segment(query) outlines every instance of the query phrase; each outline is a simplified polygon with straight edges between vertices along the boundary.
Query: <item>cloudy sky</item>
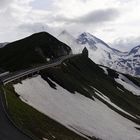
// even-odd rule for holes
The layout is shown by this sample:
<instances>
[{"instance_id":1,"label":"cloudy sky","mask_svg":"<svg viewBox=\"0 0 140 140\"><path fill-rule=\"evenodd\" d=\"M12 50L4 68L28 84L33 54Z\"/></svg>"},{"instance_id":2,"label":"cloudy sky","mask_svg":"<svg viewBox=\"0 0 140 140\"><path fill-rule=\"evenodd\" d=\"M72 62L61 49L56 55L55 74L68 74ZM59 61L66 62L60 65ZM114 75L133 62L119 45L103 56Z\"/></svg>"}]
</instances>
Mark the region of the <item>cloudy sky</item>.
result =
<instances>
[{"instance_id":1,"label":"cloudy sky","mask_svg":"<svg viewBox=\"0 0 140 140\"><path fill-rule=\"evenodd\" d=\"M56 36L63 30L66 30L75 36L83 32L89 32L115 47L120 49L123 51L128 50L136 45L140 44L140 0L69 0L71 1L65 0L0 0L0 42L14 41L21 38L36 32L43 31L47 31Z\"/></svg>"}]
</instances>

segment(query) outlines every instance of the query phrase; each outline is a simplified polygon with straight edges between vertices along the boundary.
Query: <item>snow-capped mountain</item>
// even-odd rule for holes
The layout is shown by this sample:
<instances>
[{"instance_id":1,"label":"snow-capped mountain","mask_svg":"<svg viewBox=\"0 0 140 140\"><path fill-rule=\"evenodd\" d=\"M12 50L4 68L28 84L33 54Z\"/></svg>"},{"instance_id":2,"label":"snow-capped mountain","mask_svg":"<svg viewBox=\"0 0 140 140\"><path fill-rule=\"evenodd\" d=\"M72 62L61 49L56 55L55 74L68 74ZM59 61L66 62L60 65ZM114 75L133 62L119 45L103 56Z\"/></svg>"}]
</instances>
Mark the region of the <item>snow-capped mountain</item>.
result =
<instances>
[{"instance_id":1,"label":"snow-capped mountain","mask_svg":"<svg viewBox=\"0 0 140 140\"><path fill-rule=\"evenodd\" d=\"M140 46L138 46L134 48L129 52L122 52L113 48L112 48L106 43L100 39L94 36L89 33L85 33L87 32L81 34L76 38L75 38L66 31L63 31L57 38L71 47L74 53L80 53L85 46L87 48L89 52L89 56L95 63L106 66L124 73L127 73L136 76L140 76Z\"/></svg>"},{"instance_id":2,"label":"snow-capped mountain","mask_svg":"<svg viewBox=\"0 0 140 140\"><path fill-rule=\"evenodd\" d=\"M110 59L110 53L114 52L104 43L100 42L100 40L99 40L93 36L88 33L84 33L79 36L78 37L77 39L73 37L71 36L73 35L71 35L65 31L63 31L58 37L59 40L65 43L71 47L73 51L73 53L78 53L82 52L83 48L86 47L87 47L87 48L89 52L89 57L96 63L104 65L107 63L105 62L103 61L106 60Z\"/></svg>"},{"instance_id":3,"label":"snow-capped mountain","mask_svg":"<svg viewBox=\"0 0 140 140\"><path fill-rule=\"evenodd\" d=\"M122 55L115 59L117 60L113 61L113 63L111 67L112 68L124 73L126 73L136 76L140 76L140 46L137 46L130 50L131 51L126 54L127 55Z\"/></svg>"},{"instance_id":4,"label":"snow-capped mountain","mask_svg":"<svg viewBox=\"0 0 140 140\"><path fill-rule=\"evenodd\" d=\"M140 136L140 78L133 77L113 70L107 67L95 64L88 56L88 52L85 48L80 55L71 55L71 49L65 44L59 41L49 34L42 32L12 43L1 49L0 48L1 56L1 66L11 69L13 72L5 76L10 77L15 73L16 75L6 83L2 82L3 77L1 77L1 96L6 97L0 101L1 104L5 100L6 109L11 117L14 123L21 130L32 138L40 140L120 140L139 140ZM86 46L90 52L90 57L94 60L96 56L100 55L100 61L106 62L100 54L103 54L108 61L114 61L116 56L118 56L126 59L129 55L133 57L137 55L138 46L130 53L122 55L120 51L115 51L106 44L97 38L85 32L76 39L75 39L64 31L59 37L65 37L65 41L69 41L71 37L71 45L75 44L78 49ZM36 47L41 49L47 59L49 55L55 57L49 63L45 61L42 62L46 67L42 66L41 62L36 60L44 60L40 51L36 51ZM35 64L44 68L40 70L34 66ZM6 115L0 115L2 120L5 120ZM30 69L33 64L35 72ZM0 128L0 135L4 134L3 133ZM5 124L2 128L7 128ZM18 78L18 75L23 76Z\"/></svg>"}]
</instances>

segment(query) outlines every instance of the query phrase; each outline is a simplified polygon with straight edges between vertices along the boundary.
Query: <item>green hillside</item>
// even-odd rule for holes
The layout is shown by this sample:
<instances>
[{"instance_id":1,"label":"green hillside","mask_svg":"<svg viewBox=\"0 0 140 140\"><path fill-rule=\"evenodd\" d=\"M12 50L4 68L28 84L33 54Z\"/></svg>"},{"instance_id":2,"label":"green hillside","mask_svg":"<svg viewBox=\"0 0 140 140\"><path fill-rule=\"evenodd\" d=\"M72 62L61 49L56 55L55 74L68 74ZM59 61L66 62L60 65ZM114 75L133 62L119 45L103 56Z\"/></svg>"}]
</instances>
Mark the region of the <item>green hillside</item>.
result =
<instances>
[{"instance_id":1,"label":"green hillside","mask_svg":"<svg viewBox=\"0 0 140 140\"><path fill-rule=\"evenodd\" d=\"M2 69L13 71L31 67L32 66L42 63L46 63L48 58L51 60L56 59L59 57L66 55L68 55L71 51L70 47L59 41L55 38L49 34L45 32L40 32L42 33L37 33L32 35L28 37L12 43L10 43L4 47L2 48L0 48L0 68L4 68Z\"/></svg>"},{"instance_id":2,"label":"green hillside","mask_svg":"<svg viewBox=\"0 0 140 140\"><path fill-rule=\"evenodd\" d=\"M50 78L64 88L71 92L71 94L75 94L77 92L81 94L86 97L90 98L94 103L94 99L97 98L105 104L110 108L123 116L140 125L140 119L135 116L140 116L140 98L129 91L119 84L115 82L114 78L118 77L119 73L108 68L108 75L104 73L104 70L94 63L87 57L83 55L79 55L72 58L66 60L60 65L41 71L40 73L43 79L47 81L51 87L55 89L56 85L49 80ZM84 139L61 125L55 121L52 120L46 116L19 100L19 99L13 88L11 83L4 87L6 92L9 106L9 110L11 115L13 119L21 128L25 130L30 134L40 138L45 137L50 139L48 140L54 139L49 135L52 134L57 140L80 140ZM134 118L122 112L113 106L96 94L95 89L100 91L102 96L104 95L110 99L110 101L125 111L131 114L137 118ZM138 85L140 84L139 79L126 75L131 80ZM92 140L98 140L98 138L93 137ZM118 87L123 90L123 92L117 88ZM15 81L14 84L19 82L21 81ZM135 128L138 129L140 128Z\"/></svg>"}]
</instances>

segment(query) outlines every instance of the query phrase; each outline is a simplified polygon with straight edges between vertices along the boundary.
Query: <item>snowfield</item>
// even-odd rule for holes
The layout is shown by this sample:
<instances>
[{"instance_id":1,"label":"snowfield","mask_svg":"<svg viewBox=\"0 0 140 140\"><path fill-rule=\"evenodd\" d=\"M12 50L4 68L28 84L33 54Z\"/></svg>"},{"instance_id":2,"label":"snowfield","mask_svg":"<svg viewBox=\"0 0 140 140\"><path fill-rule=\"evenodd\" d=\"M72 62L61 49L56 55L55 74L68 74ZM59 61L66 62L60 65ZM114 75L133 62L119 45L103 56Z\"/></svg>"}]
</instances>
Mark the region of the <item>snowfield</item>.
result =
<instances>
[{"instance_id":1,"label":"snowfield","mask_svg":"<svg viewBox=\"0 0 140 140\"><path fill-rule=\"evenodd\" d=\"M140 131L139 131L134 127L139 127L139 126L127 119L123 117L109 108L104 104L102 102L95 98L95 101L85 97L78 93L74 94L71 93L64 89L53 81L52 82L56 84L56 89L51 88L47 82L40 77L42 76L38 76L33 78L24 80L20 83L14 85L15 91L20 95L20 99L38 110L43 113L64 125L74 131L80 132L87 135L92 136L103 139L104 140L140 140Z\"/></svg>"},{"instance_id":2,"label":"snowfield","mask_svg":"<svg viewBox=\"0 0 140 140\"><path fill-rule=\"evenodd\" d=\"M115 78L115 81L120 84L126 89L131 92L135 95L140 96L140 87L139 87L136 85L131 81L127 78L121 74L120 73L118 78Z\"/></svg>"}]
</instances>

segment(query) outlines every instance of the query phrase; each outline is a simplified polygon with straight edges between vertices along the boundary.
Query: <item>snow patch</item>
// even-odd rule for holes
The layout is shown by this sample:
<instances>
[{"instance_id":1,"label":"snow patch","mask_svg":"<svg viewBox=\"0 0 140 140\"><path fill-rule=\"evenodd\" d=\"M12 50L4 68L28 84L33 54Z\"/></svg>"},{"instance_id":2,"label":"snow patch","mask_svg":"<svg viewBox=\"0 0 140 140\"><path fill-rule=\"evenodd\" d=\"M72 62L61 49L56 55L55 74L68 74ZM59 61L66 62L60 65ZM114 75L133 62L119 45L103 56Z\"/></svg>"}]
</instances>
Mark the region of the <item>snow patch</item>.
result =
<instances>
[{"instance_id":1,"label":"snow patch","mask_svg":"<svg viewBox=\"0 0 140 140\"><path fill-rule=\"evenodd\" d=\"M112 106L116 108L118 110L129 116L135 118L133 119L138 119L127 112L125 111L115 104L111 102L111 101L107 96L103 95L100 91L93 87L92 87L95 91L96 95L98 96L102 99L108 103Z\"/></svg>"},{"instance_id":2,"label":"snow patch","mask_svg":"<svg viewBox=\"0 0 140 140\"><path fill-rule=\"evenodd\" d=\"M47 138L43 138L43 140L49 140Z\"/></svg>"},{"instance_id":3,"label":"snow patch","mask_svg":"<svg viewBox=\"0 0 140 140\"><path fill-rule=\"evenodd\" d=\"M131 92L135 95L140 96L140 87L139 87L136 85L126 77L121 74L120 73L118 78L115 78L115 81L120 84L126 89Z\"/></svg>"},{"instance_id":4,"label":"snow patch","mask_svg":"<svg viewBox=\"0 0 140 140\"><path fill-rule=\"evenodd\" d=\"M94 101L78 93L74 94L72 94L57 84L55 82L57 90L54 89L50 87L48 83L39 76L31 79L27 79L22 81L22 83L19 83L14 85L15 90L19 95L22 100L24 96L24 99L23 101L52 118L56 120L67 127L72 129L78 132L80 132L87 135L92 136L106 140L139 140L140 138L140 132L134 127L139 127L138 125L123 117L119 114L109 108L103 103L97 99Z\"/></svg>"},{"instance_id":5,"label":"snow patch","mask_svg":"<svg viewBox=\"0 0 140 140\"><path fill-rule=\"evenodd\" d=\"M106 68L102 66L99 67L103 69L105 74L108 75L108 73L107 68Z\"/></svg>"},{"instance_id":6,"label":"snow patch","mask_svg":"<svg viewBox=\"0 0 140 140\"><path fill-rule=\"evenodd\" d=\"M123 92L124 92L121 88L117 87L117 89Z\"/></svg>"}]
</instances>

